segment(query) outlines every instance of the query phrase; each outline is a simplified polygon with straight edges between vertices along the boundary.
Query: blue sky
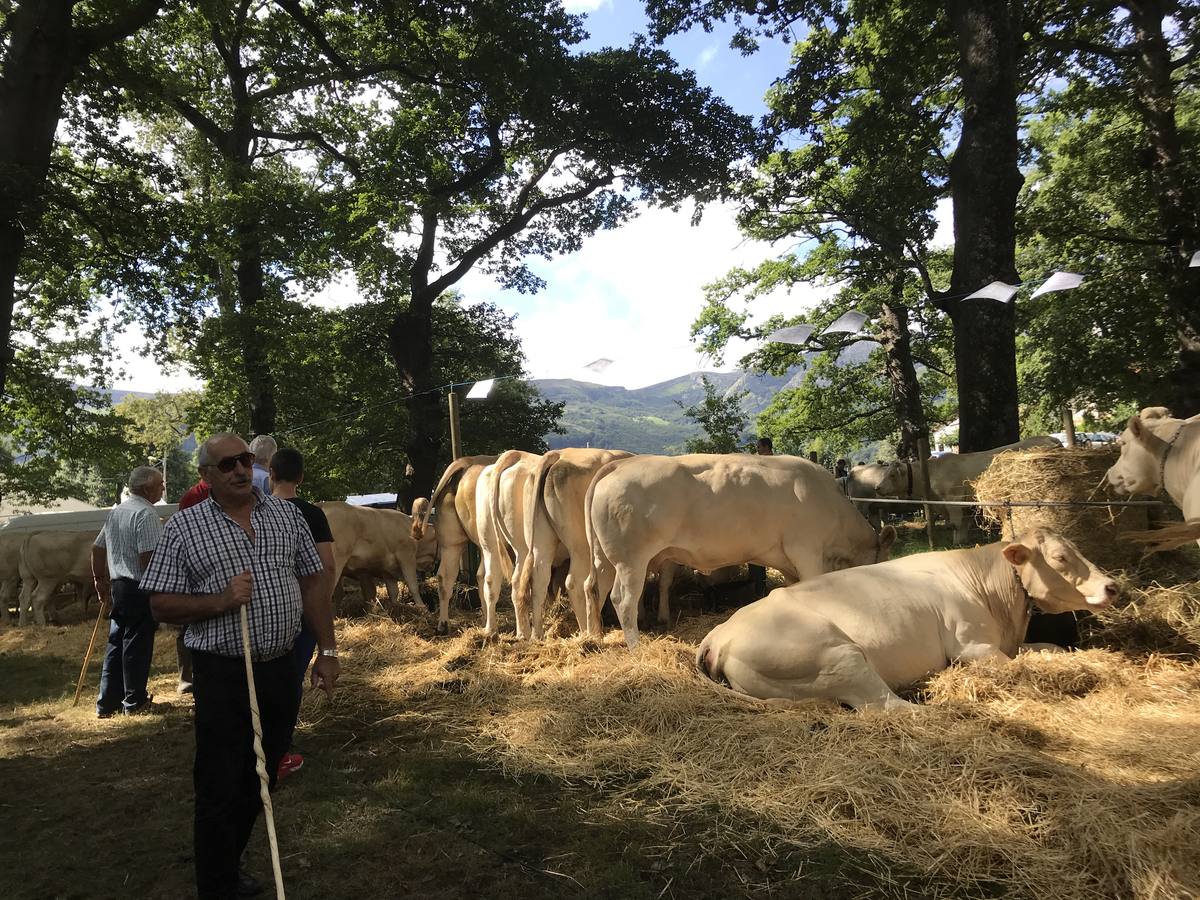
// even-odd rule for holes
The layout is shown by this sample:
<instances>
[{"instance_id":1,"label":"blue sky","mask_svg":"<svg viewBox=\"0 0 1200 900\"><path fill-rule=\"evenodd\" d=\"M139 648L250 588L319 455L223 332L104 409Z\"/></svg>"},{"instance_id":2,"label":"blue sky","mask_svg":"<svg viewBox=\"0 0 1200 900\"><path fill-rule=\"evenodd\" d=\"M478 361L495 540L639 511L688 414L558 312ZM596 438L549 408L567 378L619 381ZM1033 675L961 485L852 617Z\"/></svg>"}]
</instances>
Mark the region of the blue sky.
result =
<instances>
[{"instance_id":1,"label":"blue sky","mask_svg":"<svg viewBox=\"0 0 1200 900\"><path fill-rule=\"evenodd\" d=\"M533 296L502 290L490 278L473 272L458 285L467 303L493 301L517 317L516 328L526 352L528 369L534 378L572 378L637 388L700 369L731 368L749 346L733 344L722 366L700 356L689 337L689 327L703 306L703 287L737 265L750 266L785 249L748 242L736 231L733 208L711 207L698 227L690 226L691 210L650 210L622 228L592 236L579 252L549 261L535 259L530 265L548 286ZM790 49L781 42L765 42L757 54L747 58L729 48L730 27L719 27L707 34L701 28L669 40L666 48L682 67L688 68L739 112L757 117L765 111L762 98L772 81L786 69ZM567 9L585 15L589 39L584 49L626 45L647 26L641 0L567 0ZM138 334L121 340L128 375L117 386L145 391L195 386L187 372L163 373L155 364L137 357ZM780 311L796 315L829 289L799 288L790 293L754 301L755 319ZM317 296L317 302L340 307L358 300L352 277L344 277ZM582 366L602 356L615 361L603 374L586 371Z\"/></svg>"}]
</instances>

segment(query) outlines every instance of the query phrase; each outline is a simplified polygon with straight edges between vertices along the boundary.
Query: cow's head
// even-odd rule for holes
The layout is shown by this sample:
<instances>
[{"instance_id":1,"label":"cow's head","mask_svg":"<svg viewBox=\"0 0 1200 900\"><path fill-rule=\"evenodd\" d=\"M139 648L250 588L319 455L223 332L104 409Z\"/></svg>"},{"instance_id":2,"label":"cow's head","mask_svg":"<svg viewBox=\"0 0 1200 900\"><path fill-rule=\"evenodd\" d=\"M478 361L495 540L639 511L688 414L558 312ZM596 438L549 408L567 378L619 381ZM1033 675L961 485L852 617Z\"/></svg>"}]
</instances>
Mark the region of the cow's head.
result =
<instances>
[{"instance_id":1,"label":"cow's head","mask_svg":"<svg viewBox=\"0 0 1200 900\"><path fill-rule=\"evenodd\" d=\"M1007 544L1002 551L1005 560L1017 570L1017 574L1029 596L1039 608L1048 613L1055 613L1110 606L1120 593L1115 581L1086 558L1072 542L1058 534L1044 529L1036 529Z\"/></svg>"},{"instance_id":2,"label":"cow's head","mask_svg":"<svg viewBox=\"0 0 1200 900\"><path fill-rule=\"evenodd\" d=\"M859 464L850 469L848 475L848 495L856 497L872 497L878 495L880 483L888 471L888 465L882 463Z\"/></svg>"},{"instance_id":3,"label":"cow's head","mask_svg":"<svg viewBox=\"0 0 1200 900\"><path fill-rule=\"evenodd\" d=\"M847 553L841 552L826 555L824 562L826 571L835 571L888 560L897 534L894 528L889 525L882 528L871 543L862 543Z\"/></svg>"},{"instance_id":4,"label":"cow's head","mask_svg":"<svg viewBox=\"0 0 1200 900\"><path fill-rule=\"evenodd\" d=\"M892 462L886 466L878 479L876 490L877 494L882 497L899 498L908 498L911 494L911 487L908 464L898 462Z\"/></svg>"},{"instance_id":5,"label":"cow's head","mask_svg":"<svg viewBox=\"0 0 1200 900\"><path fill-rule=\"evenodd\" d=\"M1154 495L1160 490L1163 459L1168 449L1167 442L1155 433L1161 423L1175 422L1178 429L1183 423L1171 418L1168 410L1164 407L1150 407L1142 410L1129 419L1126 428L1116 440L1121 455L1117 461L1107 472L1107 480L1119 494L1140 494Z\"/></svg>"}]
</instances>

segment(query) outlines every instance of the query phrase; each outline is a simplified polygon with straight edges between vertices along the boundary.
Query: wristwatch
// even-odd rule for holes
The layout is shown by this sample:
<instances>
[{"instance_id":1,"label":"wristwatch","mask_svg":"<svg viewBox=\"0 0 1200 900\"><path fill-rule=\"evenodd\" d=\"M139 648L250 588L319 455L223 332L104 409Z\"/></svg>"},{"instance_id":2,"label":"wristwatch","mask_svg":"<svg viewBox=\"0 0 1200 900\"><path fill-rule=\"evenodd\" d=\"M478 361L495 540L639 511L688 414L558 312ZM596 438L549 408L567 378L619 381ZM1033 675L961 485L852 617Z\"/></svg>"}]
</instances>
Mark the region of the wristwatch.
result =
<instances>
[{"instance_id":1,"label":"wristwatch","mask_svg":"<svg viewBox=\"0 0 1200 900\"><path fill-rule=\"evenodd\" d=\"M338 658L338 650L334 648L326 648L319 651L320 655L325 657Z\"/></svg>"}]
</instances>

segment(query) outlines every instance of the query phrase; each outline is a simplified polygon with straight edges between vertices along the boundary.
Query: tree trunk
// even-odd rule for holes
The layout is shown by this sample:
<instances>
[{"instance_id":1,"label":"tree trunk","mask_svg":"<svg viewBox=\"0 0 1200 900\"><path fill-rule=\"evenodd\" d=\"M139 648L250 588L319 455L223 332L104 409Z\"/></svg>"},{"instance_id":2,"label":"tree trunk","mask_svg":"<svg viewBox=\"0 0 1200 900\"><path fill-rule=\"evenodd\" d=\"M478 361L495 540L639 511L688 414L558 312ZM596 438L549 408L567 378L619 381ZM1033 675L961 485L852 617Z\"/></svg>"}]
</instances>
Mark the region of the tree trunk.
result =
<instances>
[{"instance_id":1,"label":"tree trunk","mask_svg":"<svg viewBox=\"0 0 1200 900\"><path fill-rule=\"evenodd\" d=\"M409 415L410 438L406 449L414 472L399 501L409 509L415 497L429 497L440 473L443 431L442 399L439 392L433 392L433 367L432 292L418 286L413 292L408 309L396 317L389 329L389 347L404 389L410 393L407 403Z\"/></svg>"},{"instance_id":2,"label":"tree trunk","mask_svg":"<svg viewBox=\"0 0 1200 900\"><path fill-rule=\"evenodd\" d=\"M928 429L921 400L920 391L911 352L911 345L908 330L908 310L902 303L905 272L900 272L893 277L892 301L882 305L880 342L885 354L885 364L893 405L900 427L900 439L897 451L899 458L916 458L918 441L922 437L928 439Z\"/></svg>"},{"instance_id":3,"label":"tree trunk","mask_svg":"<svg viewBox=\"0 0 1200 900\"><path fill-rule=\"evenodd\" d=\"M42 0L21 3L8 17L8 51L5 68L0 78L0 397L4 396L12 355L11 332L15 298L15 284L25 244L25 235L36 227L41 212L40 205L53 148L54 137L61 115L63 93L73 71L74 41L72 30L72 0Z\"/></svg>"},{"instance_id":4,"label":"tree trunk","mask_svg":"<svg viewBox=\"0 0 1200 900\"><path fill-rule=\"evenodd\" d=\"M1134 95L1142 116L1151 153L1150 173L1161 229L1169 247L1160 261L1166 292L1165 303L1176 324L1179 352L1176 369L1163 388L1166 395L1158 399L1171 407L1174 414L1185 418L1200 412L1200 268L1188 268L1191 255L1200 247L1200 229L1196 221L1196 194L1188 179L1182 144L1177 126L1175 86L1172 81L1170 47L1162 28L1163 18L1177 6L1157 0L1142 0L1126 3L1139 52L1135 59Z\"/></svg>"},{"instance_id":5,"label":"tree trunk","mask_svg":"<svg viewBox=\"0 0 1200 900\"><path fill-rule=\"evenodd\" d=\"M1018 282L1015 264L1017 194L1024 180L1018 168L1016 60L1018 45L1008 4L986 0L956 0L949 5L950 18L957 35L963 96L962 131L950 168L955 241L950 297L938 303L951 317L954 327L956 374L958 392L961 452L982 450L1019 440L1015 345L1015 311L1012 303L959 299L993 281Z\"/></svg>"}]
</instances>

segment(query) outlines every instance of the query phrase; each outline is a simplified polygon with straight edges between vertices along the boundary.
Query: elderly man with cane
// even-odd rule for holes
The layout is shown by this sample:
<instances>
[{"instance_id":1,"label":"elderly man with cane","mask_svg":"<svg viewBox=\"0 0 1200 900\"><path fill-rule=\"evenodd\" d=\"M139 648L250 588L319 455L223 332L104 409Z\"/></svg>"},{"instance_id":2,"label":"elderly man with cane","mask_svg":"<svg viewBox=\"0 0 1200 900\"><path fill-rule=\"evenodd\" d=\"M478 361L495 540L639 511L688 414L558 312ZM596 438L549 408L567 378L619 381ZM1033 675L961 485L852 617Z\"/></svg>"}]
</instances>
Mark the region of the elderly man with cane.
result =
<instances>
[{"instance_id":1,"label":"elderly man with cane","mask_svg":"<svg viewBox=\"0 0 1200 900\"><path fill-rule=\"evenodd\" d=\"M97 708L97 717L108 718L118 712L133 714L153 711L151 699L146 690L157 625L152 615L148 596L139 589L138 581L147 566L159 540L163 526L154 505L164 494L163 474L156 468L140 466L132 471L128 484L131 496L110 513L92 548L91 563L95 584L102 606L111 606L111 621L107 649L103 664Z\"/></svg>"},{"instance_id":2,"label":"elderly man with cane","mask_svg":"<svg viewBox=\"0 0 1200 900\"><path fill-rule=\"evenodd\" d=\"M150 595L155 618L163 622L187 626L184 643L193 651L195 715L195 863L198 892L201 899L252 896L262 887L240 868L240 859L265 799L277 886L282 885L266 783L272 787L298 706L291 649L303 618L316 635L319 650L312 682L331 695L339 673L331 609L324 587L323 567L304 517L294 505L262 493L252 482L253 454L239 435L226 433L211 436L200 449L199 468L212 489L208 499L171 517L141 585Z\"/></svg>"}]
</instances>

